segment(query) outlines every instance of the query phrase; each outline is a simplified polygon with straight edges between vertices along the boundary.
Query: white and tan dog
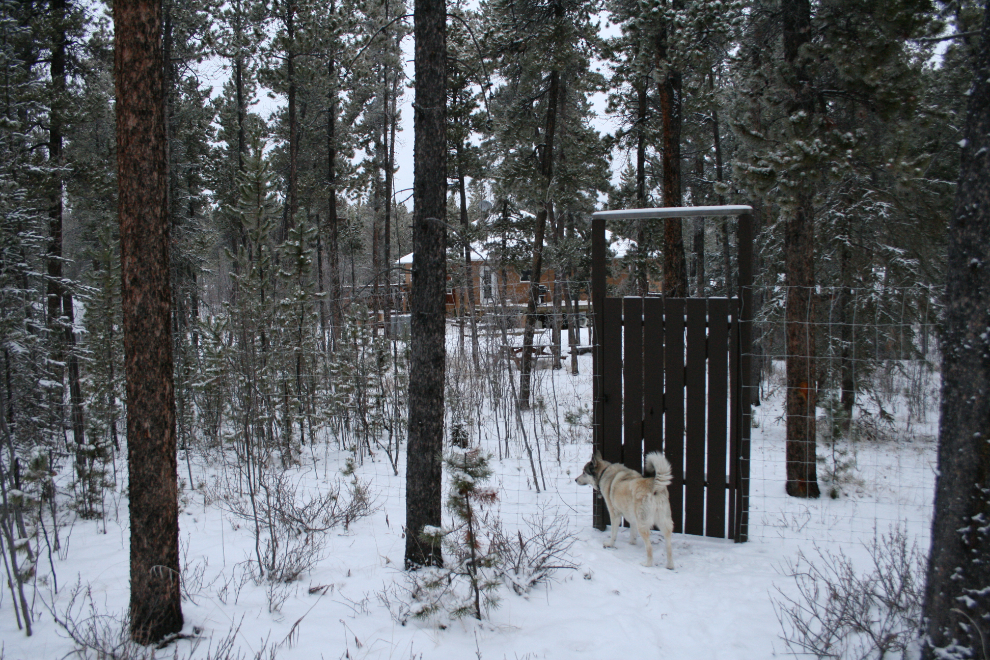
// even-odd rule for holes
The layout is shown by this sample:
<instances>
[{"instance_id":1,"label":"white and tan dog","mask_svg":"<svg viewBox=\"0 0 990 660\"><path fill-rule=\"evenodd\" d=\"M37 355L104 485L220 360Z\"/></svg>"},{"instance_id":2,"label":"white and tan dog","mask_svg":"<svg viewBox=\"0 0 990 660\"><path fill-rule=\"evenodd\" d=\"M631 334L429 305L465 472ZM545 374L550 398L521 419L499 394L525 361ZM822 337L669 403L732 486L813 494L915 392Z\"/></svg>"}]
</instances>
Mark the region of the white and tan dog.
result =
<instances>
[{"instance_id":1,"label":"white and tan dog","mask_svg":"<svg viewBox=\"0 0 990 660\"><path fill-rule=\"evenodd\" d=\"M643 565L653 567L653 551L650 539L650 529L655 525L664 533L666 543L667 569L673 569L671 537L673 529L673 524L667 487L672 482L672 468L668 460L659 451L646 454L645 463L648 472L652 467L654 478L644 477L635 471L620 464L608 462L602 459L600 452L595 451L593 459L585 465L582 474L575 479L578 484L592 486L602 494L611 520L611 539L604 544L607 548L614 546L620 525L620 516L630 524L630 543L634 544L637 531L646 544L647 560Z\"/></svg>"}]
</instances>

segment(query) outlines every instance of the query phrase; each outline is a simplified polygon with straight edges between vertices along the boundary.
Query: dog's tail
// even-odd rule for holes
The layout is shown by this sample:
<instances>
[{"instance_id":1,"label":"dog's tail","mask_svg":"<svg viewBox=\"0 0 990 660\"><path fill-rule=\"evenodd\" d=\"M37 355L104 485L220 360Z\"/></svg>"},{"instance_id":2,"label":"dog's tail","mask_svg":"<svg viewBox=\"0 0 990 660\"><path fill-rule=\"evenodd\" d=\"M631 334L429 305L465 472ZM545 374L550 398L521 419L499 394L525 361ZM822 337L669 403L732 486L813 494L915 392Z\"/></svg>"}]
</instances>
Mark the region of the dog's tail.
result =
<instances>
[{"instance_id":1,"label":"dog's tail","mask_svg":"<svg viewBox=\"0 0 990 660\"><path fill-rule=\"evenodd\" d=\"M654 474L654 491L662 488L666 488L672 481L672 466L662 453L658 452L650 452L645 458L645 464L648 472L652 471Z\"/></svg>"}]
</instances>

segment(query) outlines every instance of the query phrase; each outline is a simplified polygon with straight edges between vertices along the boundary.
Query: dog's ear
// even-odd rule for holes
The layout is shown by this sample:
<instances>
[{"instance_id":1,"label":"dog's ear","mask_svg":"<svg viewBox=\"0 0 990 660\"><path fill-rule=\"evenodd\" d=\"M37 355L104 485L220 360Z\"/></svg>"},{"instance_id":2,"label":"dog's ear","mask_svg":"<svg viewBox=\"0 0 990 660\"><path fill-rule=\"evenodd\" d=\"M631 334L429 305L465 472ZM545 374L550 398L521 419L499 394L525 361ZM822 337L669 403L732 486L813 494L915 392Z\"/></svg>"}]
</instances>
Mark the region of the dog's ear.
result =
<instances>
[{"instance_id":1,"label":"dog's ear","mask_svg":"<svg viewBox=\"0 0 990 660\"><path fill-rule=\"evenodd\" d=\"M599 450L595 450L593 456L593 460L597 465L597 463L601 463L603 460L601 453Z\"/></svg>"}]
</instances>

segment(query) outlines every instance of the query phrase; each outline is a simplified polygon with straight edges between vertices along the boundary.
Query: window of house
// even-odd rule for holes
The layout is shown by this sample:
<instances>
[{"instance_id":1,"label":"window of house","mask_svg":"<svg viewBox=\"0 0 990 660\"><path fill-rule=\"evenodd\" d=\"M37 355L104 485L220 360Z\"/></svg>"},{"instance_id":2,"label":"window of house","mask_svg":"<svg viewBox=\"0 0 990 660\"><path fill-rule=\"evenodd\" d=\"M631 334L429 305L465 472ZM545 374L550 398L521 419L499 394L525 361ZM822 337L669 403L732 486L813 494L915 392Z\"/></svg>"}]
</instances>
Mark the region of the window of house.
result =
<instances>
[{"instance_id":1,"label":"window of house","mask_svg":"<svg viewBox=\"0 0 990 660\"><path fill-rule=\"evenodd\" d=\"M528 282L531 281L531 271L529 270L525 270L521 272L520 277L520 281L524 282Z\"/></svg>"}]
</instances>

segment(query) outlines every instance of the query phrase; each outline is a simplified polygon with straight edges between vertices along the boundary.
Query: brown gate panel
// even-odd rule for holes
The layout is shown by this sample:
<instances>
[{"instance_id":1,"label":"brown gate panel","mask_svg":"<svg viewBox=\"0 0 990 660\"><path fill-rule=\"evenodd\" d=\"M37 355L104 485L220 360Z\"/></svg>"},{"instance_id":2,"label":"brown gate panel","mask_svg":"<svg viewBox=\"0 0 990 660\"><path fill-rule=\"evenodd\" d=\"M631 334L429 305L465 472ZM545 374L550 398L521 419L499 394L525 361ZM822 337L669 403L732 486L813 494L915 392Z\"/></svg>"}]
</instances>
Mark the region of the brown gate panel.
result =
<instances>
[{"instance_id":1,"label":"brown gate panel","mask_svg":"<svg viewBox=\"0 0 990 660\"><path fill-rule=\"evenodd\" d=\"M752 266L752 219L749 206L663 209L644 209L596 213L593 218L593 294L595 339L594 362L594 442L606 460L642 472L644 453L661 450L673 466L669 493L675 531L746 541L748 520L749 397L748 386ZM608 298L605 294L605 217L684 217L703 215L739 215L739 298ZM595 499L594 523L602 529L609 523L606 512Z\"/></svg>"},{"instance_id":2,"label":"brown gate panel","mask_svg":"<svg viewBox=\"0 0 990 660\"><path fill-rule=\"evenodd\" d=\"M706 536L724 538L726 534L726 479L728 368L728 300L724 298L709 298L708 303L708 393L707 473L707 495Z\"/></svg>"},{"instance_id":3,"label":"brown gate panel","mask_svg":"<svg viewBox=\"0 0 990 660\"><path fill-rule=\"evenodd\" d=\"M736 492L739 479L737 472L727 475L733 448L739 445L739 424L729 412L739 409L739 396L734 396L729 406L730 378L738 378L729 363L736 367L739 362L730 348L738 339L738 302L734 299L671 299L630 297L604 299L603 331L602 413L604 420L602 454L606 461L619 462L642 473L644 454L662 450L673 466L674 478L669 490L676 531L720 538L733 535L739 501Z\"/></svg>"}]
</instances>

